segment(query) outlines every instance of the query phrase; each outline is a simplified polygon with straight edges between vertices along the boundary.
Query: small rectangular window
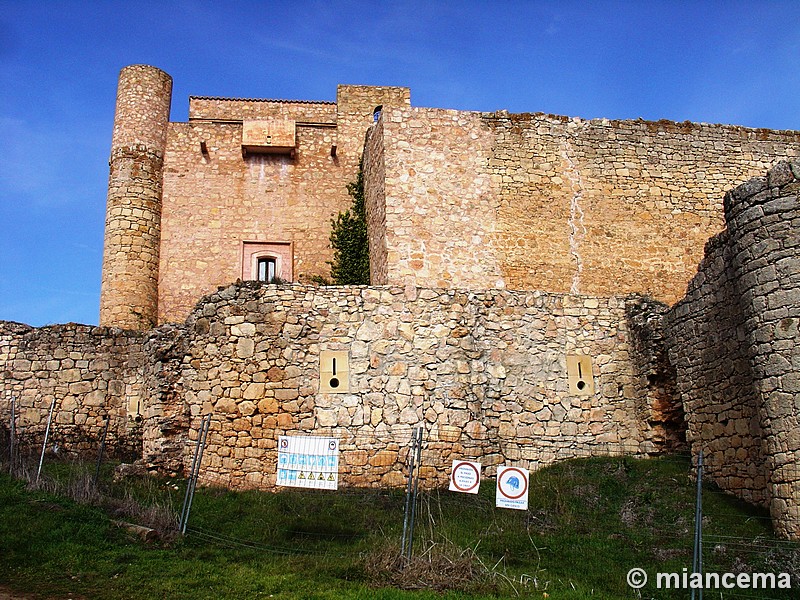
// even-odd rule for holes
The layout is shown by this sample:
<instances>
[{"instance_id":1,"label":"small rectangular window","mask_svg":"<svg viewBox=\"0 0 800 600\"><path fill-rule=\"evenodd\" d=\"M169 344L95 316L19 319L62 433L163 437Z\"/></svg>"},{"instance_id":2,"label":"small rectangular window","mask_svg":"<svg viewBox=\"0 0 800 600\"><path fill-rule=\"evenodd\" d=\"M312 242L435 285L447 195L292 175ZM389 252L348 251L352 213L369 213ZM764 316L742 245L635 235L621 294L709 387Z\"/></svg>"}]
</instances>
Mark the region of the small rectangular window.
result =
<instances>
[{"instance_id":1,"label":"small rectangular window","mask_svg":"<svg viewBox=\"0 0 800 600\"><path fill-rule=\"evenodd\" d=\"M242 245L241 280L260 281L267 283L280 282L291 282L293 278L293 248L291 242L276 242L262 241L258 242L244 241Z\"/></svg>"},{"instance_id":2,"label":"small rectangular window","mask_svg":"<svg viewBox=\"0 0 800 600\"><path fill-rule=\"evenodd\" d=\"M276 277L276 266L277 268L276 258L272 257L262 257L258 258L257 267L257 280L260 281L269 283Z\"/></svg>"}]
</instances>

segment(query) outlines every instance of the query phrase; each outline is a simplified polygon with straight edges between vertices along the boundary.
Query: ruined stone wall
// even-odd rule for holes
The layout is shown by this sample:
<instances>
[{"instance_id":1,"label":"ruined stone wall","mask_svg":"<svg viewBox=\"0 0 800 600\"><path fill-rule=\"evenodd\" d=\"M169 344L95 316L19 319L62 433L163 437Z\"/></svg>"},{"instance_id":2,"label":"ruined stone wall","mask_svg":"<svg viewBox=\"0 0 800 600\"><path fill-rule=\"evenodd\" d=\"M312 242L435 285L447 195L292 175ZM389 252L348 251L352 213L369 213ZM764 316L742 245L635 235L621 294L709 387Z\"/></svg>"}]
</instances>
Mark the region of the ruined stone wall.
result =
<instances>
[{"instance_id":1,"label":"ruined stone wall","mask_svg":"<svg viewBox=\"0 0 800 600\"><path fill-rule=\"evenodd\" d=\"M195 431L201 414L214 413L202 471L213 480L235 486L273 486L279 434L333 435L341 439L342 480L349 485L402 484L403 454L413 426L426 428L425 477L429 485L445 482L451 459L473 457L489 467L508 461L536 468L563 456L594 452L656 452L666 447L661 432L649 423L647 386L635 371L624 299L563 296L529 292L435 290L396 288L277 286L248 282L216 292L195 309L186 322L186 354L173 387L173 401L147 410L182 412L186 421ZM349 357L349 393L320 393L320 353L327 350L345 351ZM574 394L569 390L566 363L567 354L588 355L593 360L592 393ZM145 420L144 460L166 463L163 448L150 445L164 439L158 431L152 434ZM174 456L172 464L191 461L191 448L184 444L182 455Z\"/></svg>"},{"instance_id":2,"label":"ruined stone wall","mask_svg":"<svg viewBox=\"0 0 800 600\"><path fill-rule=\"evenodd\" d=\"M107 440L107 449L111 455L131 459L141 456L141 419L138 414L145 398L142 367L145 361L142 343L144 336L136 332L74 324L48 326L37 329L22 324L0 321L0 428L9 430L12 398L16 407L16 430L23 447L28 449L42 442L51 405L55 400L49 447L58 446L65 452L93 456L97 454L106 418L110 419Z\"/></svg>"},{"instance_id":3,"label":"ruined stone wall","mask_svg":"<svg viewBox=\"0 0 800 600\"><path fill-rule=\"evenodd\" d=\"M424 477L426 486L445 483L452 458L471 458L482 462L491 476L496 465L509 462L534 469L563 457L618 453L651 454L672 448L653 400L659 392L640 367L652 353L641 327L633 334L626 317L641 300L520 292L416 289L412 287L318 287L240 282L214 293L198 304L184 325L164 325L144 333L71 324L37 329L14 323L0 323L1 426L7 426L12 395L18 402L17 428L33 440L41 439L51 400L57 402L53 440L67 450L95 456L104 416L111 417L110 447L120 454L140 451L144 464L163 473L178 474L189 468L200 417L211 412L213 419L203 464L205 479L235 487L272 487L275 482L278 436L285 434L331 435L341 439L341 479L344 485L402 485L405 454L413 427L425 428ZM329 393L321 388L321 356L324 351L343 351L348 359L345 393ZM585 358L581 389L571 383L567 360L578 355Z\"/></svg>"},{"instance_id":4,"label":"ruined stone wall","mask_svg":"<svg viewBox=\"0 0 800 600\"><path fill-rule=\"evenodd\" d=\"M725 196L725 214L731 236L732 262L737 281L757 393L770 477L770 510L778 532L800 538L800 356L797 352L798 331L800 326L800 202L800 163L780 163L764 178L754 178Z\"/></svg>"},{"instance_id":5,"label":"ruined stone wall","mask_svg":"<svg viewBox=\"0 0 800 600\"><path fill-rule=\"evenodd\" d=\"M800 151L800 134L720 125L634 121L584 120L538 114L472 113L412 108L384 114L383 148L386 170L387 249L389 268L386 283L484 288L535 289L586 294L644 293L669 304L680 298L701 257L705 241L724 227L720 200L725 191Z\"/></svg>"},{"instance_id":6,"label":"ruined stone wall","mask_svg":"<svg viewBox=\"0 0 800 600\"><path fill-rule=\"evenodd\" d=\"M800 309L800 208L800 165L782 161L764 177L755 178L727 193L724 202L727 230L709 243L703 263L685 298L675 306L667 317L670 356L677 371L678 388L687 411L688 435L695 453L702 451L711 458L709 473L726 489L750 501L768 505L777 531L789 537L800 537L800 442L798 416L800 409L800 361L796 352Z\"/></svg>"},{"instance_id":7,"label":"ruined stone wall","mask_svg":"<svg viewBox=\"0 0 800 600\"><path fill-rule=\"evenodd\" d=\"M686 414L687 437L693 456L703 451L707 473L723 489L755 504L767 506L769 502L767 467L762 449L763 432L761 428L758 396L755 389L748 342L739 300L739 292L733 267L729 232L725 231L708 241L697 275L690 282L685 298L672 307L665 320L665 326L671 362L676 370L676 386Z\"/></svg>"}]
</instances>

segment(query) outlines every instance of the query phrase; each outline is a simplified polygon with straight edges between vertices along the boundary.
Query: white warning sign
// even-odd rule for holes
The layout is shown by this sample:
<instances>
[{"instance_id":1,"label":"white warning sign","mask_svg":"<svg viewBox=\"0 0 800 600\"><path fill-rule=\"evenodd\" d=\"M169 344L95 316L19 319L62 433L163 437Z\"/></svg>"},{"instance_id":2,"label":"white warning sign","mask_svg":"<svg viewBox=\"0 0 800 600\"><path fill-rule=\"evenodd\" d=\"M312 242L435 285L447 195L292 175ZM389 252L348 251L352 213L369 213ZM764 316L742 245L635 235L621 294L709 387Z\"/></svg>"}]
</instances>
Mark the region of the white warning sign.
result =
<instances>
[{"instance_id":1,"label":"white warning sign","mask_svg":"<svg viewBox=\"0 0 800 600\"><path fill-rule=\"evenodd\" d=\"M337 490L338 484L339 439L335 438L308 436L279 436L278 443L278 460L276 485L281 486L299 487Z\"/></svg>"},{"instance_id":2,"label":"white warning sign","mask_svg":"<svg viewBox=\"0 0 800 600\"><path fill-rule=\"evenodd\" d=\"M452 467L449 490L466 493L477 494L479 490L481 464L476 462L453 460Z\"/></svg>"},{"instance_id":3,"label":"white warning sign","mask_svg":"<svg viewBox=\"0 0 800 600\"><path fill-rule=\"evenodd\" d=\"M527 510L528 504L529 473L527 469L510 466L498 466L496 497L496 507L523 510Z\"/></svg>"}]
</instances>

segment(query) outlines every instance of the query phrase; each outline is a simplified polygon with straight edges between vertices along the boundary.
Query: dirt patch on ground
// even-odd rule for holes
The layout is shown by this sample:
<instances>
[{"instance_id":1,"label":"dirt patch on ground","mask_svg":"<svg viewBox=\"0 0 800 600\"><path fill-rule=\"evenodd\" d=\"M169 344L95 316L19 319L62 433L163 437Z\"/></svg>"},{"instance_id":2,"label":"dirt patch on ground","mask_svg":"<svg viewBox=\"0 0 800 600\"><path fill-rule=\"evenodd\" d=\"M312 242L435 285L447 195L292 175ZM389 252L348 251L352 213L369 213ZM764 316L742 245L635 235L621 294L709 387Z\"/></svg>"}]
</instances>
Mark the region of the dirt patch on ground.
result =
<instances>
[{"instance_id":1,"label":"dirt patch on ground","mask_svg":"<svg viewBox=\"0 0 800 600\"><path fill-rule=\"evenodd\" d=\"M32 596L13 592L7 588L0 586L0 600L29 600L35 598Z\"/></svg>"},{"instance_id":2,"label":"dirt patch on ground","mask_svg":"<svg viewBox=\"0 0 800 600\"><path fill-rule=\"evenodd\" d=\"M0 586L0 600L41 600L42 597L26 593L16 592L4 586ZM60 597L56 600L86 600L85 598L74 595L69 595L64 597Z\"/></svg>"}]
</instances>

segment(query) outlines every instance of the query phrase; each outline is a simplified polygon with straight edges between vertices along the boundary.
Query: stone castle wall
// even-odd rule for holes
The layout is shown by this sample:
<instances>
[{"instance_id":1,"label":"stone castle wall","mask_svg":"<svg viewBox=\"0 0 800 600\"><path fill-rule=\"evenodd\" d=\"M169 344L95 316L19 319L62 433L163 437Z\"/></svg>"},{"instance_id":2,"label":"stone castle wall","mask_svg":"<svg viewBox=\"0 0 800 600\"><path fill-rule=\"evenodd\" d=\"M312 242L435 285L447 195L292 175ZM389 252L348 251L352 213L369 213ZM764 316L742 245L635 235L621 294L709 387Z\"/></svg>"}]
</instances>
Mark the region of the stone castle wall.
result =
<instances>
[{"instance_id":1,"label":"stone castle wall","mask_svg":"<svg viewBox=\"0 0 800 600\"><path fill-rule=\"evenodd\" d=\"M203 467L205 475L233 486L274 486L277 435L288 434L334 435L342 439L342 479L348 485L396 485L402 483L403 455L412 426L426 429L426 482L431 485L445 482L452 458L480 459L489 469L506 461L535 468L563 456L613 452L654 453L668 448L649 384L636 365L634 342L625 317L631 300L521 292L349 287L324 288L247 282L225 288L201 301L183 326L166 325L144 334L74 325L36 330L16 324L5 324L2 398L17 396L26 410L18 417L18 428L39 432L52 397L58 402L58 434L67 439L95 440L101 411L112 413L115 433L121 436L133 424L132 401L141 402L143 460L166 473L187 469L191 459L190 440L201 414L214 414ZM338 394L320 392L320 355L325 350L345 351L349 359L349 392ZM589 388L583 394L570 387L566 362L569 355L590 356ZM46 355L66 357L46 363Z\"/></svg>"},{"instance_id":2,"label":"stone castle wall","mask_svg":"<svg viewBox=\"0 0 800 600\"><path fill-rule=\"evenodd\" d=\"M800 221L800 164L781 162L766 177L754 178L725 195L726 231L707 244L706 257L685 298L667 315L668 344L681 396L688 415L688 437L695 455L702 451L712 459L710 473L726 489L746 499L769 506L777 531L791 537L800 537L800 442L798 416L800 409L800 361L796 352L800 309L800 236L797 232Z\"/></svg>"},{"instance_id":3,"label":"stone castle wall","mask_svg":"<svg viewBox=\"0 0 800 600\"><path fill-rule=\"evenodd\" d=\"M222 98L195 96L190 96L189 101L189 121L240 121L244 119L288 119L305 123L324 124L335 126L337 121L337 106L335 102L291 101L279 100Z\"/></svg>"},{"instance_id":4,"label":"stone castle wall","mask_svg":"<svg viewBox=\"0 0 800 600\"><path fill-rule=\"evenodd\" d=\"M724 231L708 241L698 274L690 283L685 298L672 307L665 320L671 361L677 372L675 382L686 413L687 441L696 457L703 450L707 472L721 488L755 504L768 506L767 471L766 458L762 446L763 433L760 420L759 401L753 385L754 380L742 311L738 299L739 292L733 267L729 231Z\"/></svg>"},{"instance_id":5,"label":"stone castle wall","mask_svg":"<svg viewBox=\"0 0 800 600\"><path fill-rule=\"evenodd\" d=\"M705 241L724 227L720 200L725 191L772 166L777 161L800 153L800 134L704 124L636 121L583 120L537 114L474 113L405 107L383 112L383 128L370 134L383 136L382 144L370 141L367 149L382 148L386 174L385 186L387 274L379 283L485 288L534 289L587 294L644 293L669 304L679 298L700 261Z\"/></svg>"},{"instance_id":6,"label":"stone castle wall","mask_svg":"<svg viewBox=\"0 0 800 600\"><path fill-rule=\"evenodd\" d=\"M254 244L279 247L273 254L292 258L281 274L298 282L328 275L330 220L351 205L346 186L355 180L363 155L371 241L375 258L371 283L435 288L534 289L577 294L646 293L666 303L678 299L701 256L703 242L722 228L720 198L724 190L764 170L781 158L798 156L800 133L687 123L571 119L541 114L482 113L411 107L408 88L339 85L336 103L326 102L191 97L189 123L169 123L171 78L156 68L138 64L121 71L110 170L100 324L146 329L157 323L183 321L198 298L235 279L254 277L247 264ZM241 150L245 120L293 120L297 138L283 153L259 154Z\"/></svg>"},{"instance_id":7,"label":"stone castle wall","mask_svg":"<svg viewBox=\"0 0 800 600\"><path fill-rule=\"evenodd\" d=\"M291 245L294 262L290 269L299 279L328 274L330 219L350 205L345 186L353 179L358 157L332 157L330 150L336 139L336 129L316 127L298 127L296 156L275 154L249 155L243 158L241 148L242 124L171 123L166 154L159 294L159 322L182 322L197 299L218 287L243 276L244 242L283 243ZM208 156L201 154L200 141L207 143Z\"/></svg>"},{"instance_id":8,"label":"stone castle wall","mask_svg":"<svg viewBox=\"0 0 800 600\"><path fill-rule=\"evenodd\" d=\"M275 243L290 247L293 264L282 273L285 280L289 271L295 281L307 281L316 276L328 276L332 254L329 241L331 219L352 204L346 187L356 179L364 141L364 132L372 122L374 108L384 102L408 102L408 89L340 86L337 103L318 103L192 98L189 123L170 123L165 156L163 206L161 217L161 253L158 290L158 322L182 322L198 299L218 287L243 276L244 243ZM242 119L296 119L296 146L293 154L242 154ZM201 151L201 142L205 143L206 152Z\"/></svg>"},{"instance_id":9,"label":"stone castle wall","mask_svg":"<svg viewBox=\"0 0 800 600\"><path fill-rule=\"evenodd\" d=\"M141 455L142 448L140 411L146 398L143 366L145 359L142 334L123 330L72 324L50 326L37 329L22 324L0 321L0 400L0 427L10 429L11 401L15 404L17 434L23 445L40 444L45 432L51 405L55 400L50 440L65 451L93 456L98 452L101 437L108 417L107 448L110 454L130 459Z\"/></svg>"},{"instance_id":10,"label":"stone castle wall","mask_svg":"<svg viewBox=\"0 0 800 600\"><path fill-rule=\"evenodd\" d=\"M111 151L105 230L100 307L100 324L136 329L148 329L156 324L161 234L162 173L171 101L172 80L165 72L147 65L135 65L124 68L120 74Z\"/></svg>"},{"instance_id":11,"label":"stone castle wall","mask_svg":"<svg viewBox=\"0 0 800 600\"><path fill-rule=\"evenodd\" d=\"M385 239L372 243L386 247L386 277L372 283L401 285L487 289L504 287L491 235L495 222L495 199L486 164L491 154L492 136L483 126L478 114L448 110L405 107L383 112L381 129L372 130L367 147L382 148L385 173L383 207L369 209L385 212ZM378 176L367 170L364 175L369 198L373 199L369 187ZM369 166L376 160L367 155L364 163ZM370 232L370 237L377 238L381 231ZM372 139L382 133L382 143Z\"/></svg>"},{"instance_id":12,"label":"stone castle wall","mask_svg":"<svg viewBox=\"0 0 800 600\"><path fill-rule=\"evenodd\" d=\"M403 481L398 445L406 446L411 427L423 426L430 441L426 462L428 483L444 483L452 459L473 457L490 466L509 461L534 468L552 461L558 452L622 451L646 453L664 449L663 438L650 424L647 388L632 367L630 335L625 323L625 300L512 292L352 287L317 289L300 286L279 287L245 284L225 289L199 305L187 321L190 360L180 367L181 394L192 417L211 412L217 417L208 440L206 471L233 485L270 486L274 483L277 435L303 432L341 437L344 480L351 484L396 484ZM349 393L319 393L320 353L329 349L349 354ZM594 393L581 395L570 393L565 357L570 353L592 356Z\"/></svg>"}]
</instances>

